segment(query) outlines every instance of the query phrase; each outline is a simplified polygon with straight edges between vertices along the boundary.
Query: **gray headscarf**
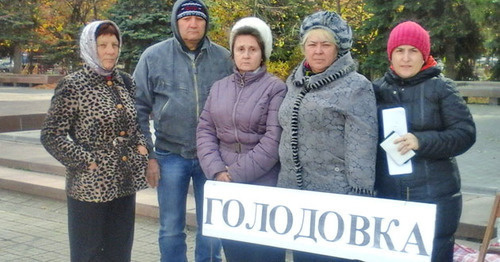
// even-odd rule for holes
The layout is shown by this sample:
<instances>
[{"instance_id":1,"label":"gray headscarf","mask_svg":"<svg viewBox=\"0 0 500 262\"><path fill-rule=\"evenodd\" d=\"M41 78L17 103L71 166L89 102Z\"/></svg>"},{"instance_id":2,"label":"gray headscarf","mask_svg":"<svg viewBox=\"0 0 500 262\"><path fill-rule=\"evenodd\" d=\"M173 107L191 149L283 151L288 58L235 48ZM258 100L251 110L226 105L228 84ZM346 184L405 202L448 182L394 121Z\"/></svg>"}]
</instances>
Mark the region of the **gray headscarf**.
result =
<instances>
[{"instance_id":1,"label":"gray headscarf","mask_svg":"<svg viewBox=\"0 0 500 262\"><path fill-rule=\"evenodd\" d=\"M99 26L104 23L110 23L117 29L119 37L119 53L115 62L115 64L117 63L121 49L122 43L121 33L117 25L113 22L109 20L105 20L101 21L96 21L92 22L85 26L81 34L80 41L80 56L89 67L93 70L100 75L107 76L112 74L113 70L106 70L102 65L99 59L97 51L97 41L96 32Z\"/></svg>"},{"instance_id":2,"label":"gray headscarf","mask_svg":"<svg viewBox=\"0 0 500 262\"><path fill-rule=\"evenodd\" d=\"M338 51L339 57L344 55L350 51L352 44L352 31L350 27L345 20L341 18L338 14L334 12L324 11L320 11L310 15L306 17L302 23L300 30L300 37L302 38L309 30L321 28L332 32L335 38L336 42L338 46Z\"/></svg>"}]
</instances>

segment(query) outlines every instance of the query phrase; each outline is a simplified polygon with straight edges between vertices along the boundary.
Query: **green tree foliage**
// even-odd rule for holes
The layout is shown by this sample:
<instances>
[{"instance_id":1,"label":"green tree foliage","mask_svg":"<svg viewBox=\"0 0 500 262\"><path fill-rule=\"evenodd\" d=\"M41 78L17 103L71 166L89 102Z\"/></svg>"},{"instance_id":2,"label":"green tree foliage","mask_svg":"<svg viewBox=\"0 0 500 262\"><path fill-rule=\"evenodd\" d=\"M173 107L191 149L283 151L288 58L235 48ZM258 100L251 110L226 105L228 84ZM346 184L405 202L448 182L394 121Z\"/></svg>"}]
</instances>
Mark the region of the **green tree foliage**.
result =
<instances>
[{"instance_id":1,"label":"green tree foliage","mask_svg":"<svg viewBox=\"0 0 500 262\"><path fill-rule=\"evenodd\" d=\"M37 27L38 21L36 14L39 5L35 1L20 0L16 1L4 0L0 0L0 27L2 31L0 42L0 55L12 57L14 61L14 73L20 73L21 69L21 51L24 49L30 49L35 41L35 28Z\"/></svg>"},{"instance_id":2,"label":"green tree foliage","mask_svg":"<svg viewBox=\"0 0 500 262\"><path fill-rule=\"evenodd\" d=\"M479 29L477 25L471 18L470 12L463 0L431 0L421 1L399 0L390 1L380 0L365 0L367 11L373 14L372 18L365 23L362 28L362 33L368 41L362 50L367 56L362 59L362 70L364 74L374 78L382 75L388 66L387 55L385 51L387 38L391 29L400 22L407 20L412 20L419 23L430 32L432 45L431 50L432 55L444 62L446 76L456 80L467 80L474 79L473 69L475 60L480 56L482 49L482 37L479 33Z\"/></svg>"},{"instance_id":3,"label":"green tree foliage","mask_svg":"<svg viewBox=\"0 0 500 262\"><path fill-rule=\"evenodd\" d=\"M363 21L369 17L363 9L362 0L338 0L334 1L322 0L310 0L306 1L288 0L242 0L238 1L218 0L207 0L212 18L212 30L209 34L212 40L224 46L228 47L228 37L231 28L237 20L247 16L255 16L261 18L269 24L273 33L273 52L268 65L268 70L283 79L287 77L290 72L303 58L299 45L299 30L303 19L308 15L320 10L324 10L335 11L339 13L355 28L359 26Z\"/></svg>"},{"instance_id":4,"label":"green tree foliage","mask_svg":"<svg viewBox=\"0 0 500 262\"><path fill-rule=\"evenodd\" d=\"M78 41L81 30L85 24L91 21L104 18L103 14L115 0L49 0L23 1L26 9L24 12L32 14L35 19L34 25L30 32L34 35L34 41L31 41L28 47L24 46L22 50L37 58L35 62L50 65L59 65L65 71L71 71L79 68L81 61L78 50ZM13 3L18 3L18 1L9 1ZM20 19L25 20L25 18Z\"/></svg>"},{"instance_id":5,"label":"green tree foliage","mask_svg":"<svg viewBox=\"0 0 500 262\"><path fill-rule=\"evenodd\" d=\"M489 15L486 18L486 22L491 30L491 40L486 43L488 50L490 50L489 55L491 57L495 57L497 60L493 68L492 67L492 72L490 80L500 81L500 28L499 24L500 18L500 1L496 0L497 1L492 1L488 11Z\"/></svg>"},{"instance_id":6,"label":"green tree foliage","mask_svg":"<svg viewBox=\"0 0 500 262\"><path fill-rule=\"evenodd\" d=\"M164 40L172 35L170 24L170 17L173 1L169 0L120 0L109 10L109 19L115 21L122 31L123 45L120 61L124 64L124 70L128 72L133 71L143 51L152 44L157 43Z\"/></svg>"},{"instance_id":7,"label":"green tree foliage","mask_svg":"<svg viewBox=\"0 0 500 262\"><path fill-rule=\"evenodd\" d=\"M59 1L46 1L40 10L39 15L43 21L41 25L37 30L39 39L40 48L39 53L43 55L43 62L49 64L58 65L66 70L70 71L81 63L78 54L78 40L80 31L86 21L80 17L83 16L81 8L71 3L63 3Z\"/></svg>"},{"instance_id":8,"label":"green tree foliage","mask_svg":"<svg viewBox=\"0 0 500 262\"><path fill-rule=\"evenodd\" d=\"M301 23L304 17L313 12L314 8L319 9L319 3L314 3L314 1L275 0L274 0L264 0L260 1L256 1L253 10L253 15L261 18L269 24L273 33L274 46L270 64L270 72L275 74L284 80L293 69L303 58L299 45L299 32Z\"/></svg>"},{"instance_id":9,"label":"green tree foliage","mask_svg":"<svg viewBox=\"0 0 500 262\"><path fill-rule=\"evenodd\" d=\"M209 35L213 41L229 48L228 38L231 28L239 19L249 16L255 16L260 18L270 25L273 35L273 51L268 66L269 71L284 79L295 65L300 59L299 55L300 51L296 48L298 43L298 32L301 21L310 8L310 4L306 5L302 1L284 0L244 0L238 1L216 0L206 1L210 8L210 12L212 17L212 29L217 29L211 31Z\"/></svg>"},{"instance_id":10,"label":"green tree foliage","mask_svg":"<svg viewBox=\"0 0 500 262\"><path fill-rule=\"evenodd\" d=\"M484 76L490 80L500 80L500 64L498 60L494 64L491 60L500 56L500 28L499 24L500 18L500 0L467 0L467 5L471 11L472 17L475 20L479 26L481 35L485 38L484 44L485 50L483 57L486 60L480 64L479 68L484 70Z\"/></svg>"},{"instance_id":11,"label":"green tree foliage","mask_svg":"<svg viewBox=\"0 0 500 262\"><path fill-rule=\"evenodd\" d=\"M273 53L268 65L269 70L284 80L290 72L303 58L299 45L299 28L304 17L318 10L328 10L340 13L354 30L354 38L353 55L360 63L360 71L372 79L381 75L387 70L388 64L385 48L389 32L397 23L410 19L419 22L430 32L432 41L432 54L445 64L445 74L455 79L474 79L474 73L472 69L477 58L481 56L492 58L497 57L500 44L499 35L500 2L496 0L390 0L309 0L305 1L291 0L205 0L211 15L211 25L208 34L212 41L227 47L230 29L238 19L248 16L258 16L269 24L273 33L274 42ZM58 64L71 70L81 62L78 51L78 39L80 31L85 24L96 19L110 19L118 23L123 33L124 45L120 61L124 64L126 71L131 72L144 49L149 46L171 36L169 21L173 0L15 0L0 0L0 24L2 31L0 38L0 56L15 57L17 68L20 70L21 52L40 55L48 64ZM500 79L500 66L497 64L495 73L490 73L494 79Z\"/></svg>"},{"instance_id":12,"label":"green tree foliage","mask_svg":"<svg viewBox=\"0 0 500 262\"><path fill-rule=\"evenodd\" d=\"M381 76L388 66L387 56L385 52L386 43L390 29L395 25L394 18L387 14L392 13L394 8L392 2L394 1L376 0L367 0L365 8L368 12L373 14L370 20L364 22L358 30L357 35L362 35L358 38L363 40L355 42L355 48L359 54L358 59L360 63L360 71L366 76L373 79Z\"/></svg>"}]
</instances>

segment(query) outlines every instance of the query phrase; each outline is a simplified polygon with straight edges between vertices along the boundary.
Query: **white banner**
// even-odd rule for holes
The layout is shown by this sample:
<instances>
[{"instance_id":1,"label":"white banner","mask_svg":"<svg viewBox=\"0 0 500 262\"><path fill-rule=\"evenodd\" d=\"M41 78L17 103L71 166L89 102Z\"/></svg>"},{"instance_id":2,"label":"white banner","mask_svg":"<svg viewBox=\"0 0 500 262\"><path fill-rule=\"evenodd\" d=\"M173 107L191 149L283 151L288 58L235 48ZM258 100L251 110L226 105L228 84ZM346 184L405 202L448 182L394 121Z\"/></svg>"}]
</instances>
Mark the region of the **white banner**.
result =
<instances>
[{"instance_id":1,"label":"white banner","mask_svg":"<svg viewBox=\"0 0 500 262\"><path fill-rule=\"evenodd\" d=\"M436 209L434 204L428 204L355 196L286 189L280 188L210 181L206 181L204 193L203 235L254 243L338 257L368 261L431 261Z\"/></svg>"}]
</instances>

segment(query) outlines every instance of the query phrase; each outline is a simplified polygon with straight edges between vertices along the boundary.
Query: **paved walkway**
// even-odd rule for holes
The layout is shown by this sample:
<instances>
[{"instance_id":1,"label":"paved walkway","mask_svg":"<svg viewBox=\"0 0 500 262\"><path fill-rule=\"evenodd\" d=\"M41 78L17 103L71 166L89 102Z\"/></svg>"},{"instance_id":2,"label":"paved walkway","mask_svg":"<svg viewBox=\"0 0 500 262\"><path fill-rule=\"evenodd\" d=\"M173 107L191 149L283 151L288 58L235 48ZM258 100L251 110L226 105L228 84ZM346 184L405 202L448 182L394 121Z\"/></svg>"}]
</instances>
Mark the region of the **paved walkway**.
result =
<instances>
[{"instance_id":1,"label":"paved walkway","mask_svg":"<svg viewBox=\"0 0 500 262\"><path fill-rule=\"evenodd\" d=\"M477 140L471 149L462 155L457 157L458 164L461 172L462 182L462 187L465 192L483 193L492 194L500 191L500 106L490 105L468 105L473 115L477 128Z\"/></svg>"},{"instance_id":2,"label":"paved walkway","mask_svg":"<svg viewBox=\"0 0 500 262\"><path fill-rule=\"evenodd\" d=\"M34 261L69 261L69 248L67 232L67 211L65 202L6 190L0 189L0 261L9 262ZM155 219L141 216L137 216L134 243L132 253L132 261L143 262L154 262L159 261L159 255L157 238L158 232L158 225ZM192 259L194 243L194 230L188 228L187 233L188 252Z\"/></svg>"}]
</instances>

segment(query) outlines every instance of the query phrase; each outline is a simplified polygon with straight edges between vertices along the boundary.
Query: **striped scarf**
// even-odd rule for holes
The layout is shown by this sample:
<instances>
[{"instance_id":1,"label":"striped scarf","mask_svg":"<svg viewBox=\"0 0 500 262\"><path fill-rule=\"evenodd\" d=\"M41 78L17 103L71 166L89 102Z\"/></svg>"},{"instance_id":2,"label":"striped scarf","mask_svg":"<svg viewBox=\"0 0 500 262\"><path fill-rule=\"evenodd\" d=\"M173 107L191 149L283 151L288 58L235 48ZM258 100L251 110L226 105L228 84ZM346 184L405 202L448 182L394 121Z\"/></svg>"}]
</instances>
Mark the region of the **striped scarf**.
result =
<instances>
[{"instance_id":1,"label":"striped scarf","mask_svg":"<svg viewBox=\"0 0 500 262\"><path fill-rule=\"evenodd\" d=\"M299 156L298 129L299 131L299 110L303 100L307 93L308 93L312 90L318 89L356 70L355 64L349 64L349 65L334 73L326 76L313 83L309 83L310 76L305 76L299 80L294 81L295 86L304 86L294 102L292 110L291 125L291 139L292 159L294 163L294 167L296 174L296 180L298 188L301 189L303 188L303 178L302 173L303 167L300 161ZM296 71L302 67L298 66L291 75L295 75Z\"/></svg>"}]
</instances>

